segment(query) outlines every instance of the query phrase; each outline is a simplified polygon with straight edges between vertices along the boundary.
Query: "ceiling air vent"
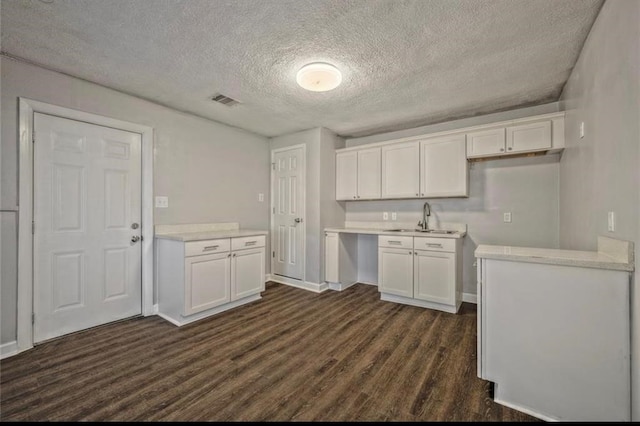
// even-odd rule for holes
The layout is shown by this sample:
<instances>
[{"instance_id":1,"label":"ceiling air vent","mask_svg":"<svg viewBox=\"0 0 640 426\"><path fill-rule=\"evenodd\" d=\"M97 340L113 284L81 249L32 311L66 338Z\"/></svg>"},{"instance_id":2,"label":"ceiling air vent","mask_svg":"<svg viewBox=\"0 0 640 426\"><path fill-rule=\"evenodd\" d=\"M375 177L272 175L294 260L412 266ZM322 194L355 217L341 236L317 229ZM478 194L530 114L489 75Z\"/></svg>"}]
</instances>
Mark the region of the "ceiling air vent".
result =
<instances>
[{"instance_id":1,"label":"ceiling air vent","mask_svg":"<svg viewBox=\"0 0 640 426\"><path fill-rule=\"evenodd\" d=\"M239 103L240 102L236 100L221 94L216 94L210 99L213 101L227 106L231 106L235 105Z\"/></svg>"}]
</instances>

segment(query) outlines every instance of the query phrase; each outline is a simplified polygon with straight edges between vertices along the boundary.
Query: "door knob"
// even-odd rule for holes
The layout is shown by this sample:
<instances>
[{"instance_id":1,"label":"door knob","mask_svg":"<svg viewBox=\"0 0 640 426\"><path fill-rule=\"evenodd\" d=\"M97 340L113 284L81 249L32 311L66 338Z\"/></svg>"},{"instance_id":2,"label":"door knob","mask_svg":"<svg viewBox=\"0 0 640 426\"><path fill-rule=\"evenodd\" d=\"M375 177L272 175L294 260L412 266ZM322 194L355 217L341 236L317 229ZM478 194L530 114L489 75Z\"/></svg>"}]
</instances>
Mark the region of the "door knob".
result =
<instances>
[{"instance_id":1,"label":"door knob","mask_svg":"<svg viewBox=\"0 0 640 426\"><path fill-rule=\"evenodd\" d=\"M300 223L304 220L301 218L295 218L294 221L296 223Z\"/></svg>"},{"instance_id":2,"label":"door knob","mask_svg":"<svg viewBox=\"0 0 640 426\"><path fill-rule=\"evenodd\" d=\"M131 238L131 242L134 243L135 243L141 240L141 237L139 236L132 236Z\"/></svg>"},{"instance_id":3,"label":"door knob","mask_svg":"<svg viewBox=\"0 0 640 426\"><path fill-rule=\"evenodd\" d=\"M139 224L137 223L132 223L131 228L133 229L137 229L139 226Z\"/></svg>"}]
</instances>

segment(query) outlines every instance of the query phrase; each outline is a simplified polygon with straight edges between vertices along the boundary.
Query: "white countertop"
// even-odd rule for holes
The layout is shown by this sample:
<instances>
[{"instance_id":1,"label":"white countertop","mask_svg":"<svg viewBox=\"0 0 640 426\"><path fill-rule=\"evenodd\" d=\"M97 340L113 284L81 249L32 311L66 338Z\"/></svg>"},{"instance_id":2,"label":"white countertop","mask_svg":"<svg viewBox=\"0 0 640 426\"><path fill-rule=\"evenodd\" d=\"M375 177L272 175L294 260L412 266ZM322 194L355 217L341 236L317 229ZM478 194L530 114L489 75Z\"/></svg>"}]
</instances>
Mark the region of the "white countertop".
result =
<instances>
[{"instance_id":1,"label":"white countertop","mask_svg":"<svg viewBox=\"0 0 640 426\"><path fill-rule=\"evenodd\" d=\"M206 223L202 224L188 224L166 225L155 225L155 238L166 239L181 241L193 241L208 240L222 238L230 238L261 235L268 235L268 231L253 229L240 229L239 223Z\"/></svg>"},{"instance_id":2,"label":"white countertop","mask_svg":"<svg viewBox=\"0 0 640 426\"><path fill-rule=\"evenodd\" d=\"M463 238L467 233L463 231L457 231L452 234L444 234L405 230L401 231L392 231L383 229L369 228L356 228L325 228L325 232L349 233L381 235L394 235L418 237L452 238Z\"/></svg>"},{"instance_id":3,"label":"white countertop","mask_svg":"<svg viewBox=\"0 0 640 426\"><path fill-rule=\"evenodd\" d=\"M634 271L634 262L633 243L600 236L598 240L598 251L584 251L525 247L492 245L478 245L475 251L475 257L480 258L506 260L534 263L540 263L584 267L628 271Z\"/></svg>"},{"instance_id":4,"label":"white countertop","mask_svg":"<svg viewBox=\"0 0 640 426\"><path fill-rule=\"evenodd\" d=\"M155 235L156 238L176 240L185 242L190 241L209 240L223 238L229 238L250 236L263 235L268 235L268 231L248 229L239 229L237 230L204 231L198 232L168 233Z\"/></svg>"}]
</instances>

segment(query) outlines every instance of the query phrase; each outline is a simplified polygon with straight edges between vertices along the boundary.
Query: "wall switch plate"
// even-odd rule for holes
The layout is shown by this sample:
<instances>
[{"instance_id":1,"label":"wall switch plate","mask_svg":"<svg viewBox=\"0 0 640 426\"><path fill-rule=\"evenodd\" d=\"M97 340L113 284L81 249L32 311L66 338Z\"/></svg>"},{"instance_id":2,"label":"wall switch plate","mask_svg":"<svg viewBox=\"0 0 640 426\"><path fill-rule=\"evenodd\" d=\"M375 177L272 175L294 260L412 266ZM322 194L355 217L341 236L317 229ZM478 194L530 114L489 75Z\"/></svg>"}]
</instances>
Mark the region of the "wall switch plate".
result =
<instances>
[{"instance_id":1,"label":"wall switch plate","mask_svg":"<svg viewBox=\"0 0 640 426\"><path fill-rule=\"evenodd\" d=\"M258 196L258 201L260 202L264 202L264 195L263 193L259 193Z\"/></svg>"},{"instance_id":2,"label":"wall switch plate","mask_svg":"<svg viewBox=\"0 0 640 426\"><path fill-rule=\"evenodd\" d=\"M388 214L388 212L383 212L383 220L387 220L389 219Z\"/></svg>"},{"instance_id":3,"label":"wall switch plate","mask_svg":"<svg viewBox=\"0 0 640 426\"><path fill-rule=\"evenodd\" d=\"M155 199L155 207L158 208L168 208L169 202L169 200L167 196L156 196Z\"/></svg>"},{"instance_id":4,"label":"wall switch plate","mask_svg":"<svg viewBox=\"0 0 640 426\"><path fill-rule=\"evenodd\" d=\"M580 138L583 138L585 134L585 123L583 122L580 123L579 134Z\"/></svg>"},{"instance_id":5,"label":"wall switch plate","mask_svg":"<svg viewBox=\"0 0 640 426\"><path fill-rule=\"evenodd\" d=\"M608 231L610 232L614 232L615 230L615 212L608 212Z\"/></svg>"},{"instance_id":6,"label":"wall switch plate","mask_svg":"<svg viewBox=\"0 0 640 426\"><path fill-rule=\"evenodd\" d=\"M511 212L505 212L503 215L503 222L507 223L511 223L512 219Z\"/></svg>"},{"instance_id":7,"label":"wall switch plate","mask_svg":"<svg viewBox=\"0 0 640 426\"><path fill-rule=\"evenodd\" d=\"M393 221L397 220L397 214L396 212L392 212L391 218L393 219L391 220L395 220Z\"/></svg>"}]
</instances>

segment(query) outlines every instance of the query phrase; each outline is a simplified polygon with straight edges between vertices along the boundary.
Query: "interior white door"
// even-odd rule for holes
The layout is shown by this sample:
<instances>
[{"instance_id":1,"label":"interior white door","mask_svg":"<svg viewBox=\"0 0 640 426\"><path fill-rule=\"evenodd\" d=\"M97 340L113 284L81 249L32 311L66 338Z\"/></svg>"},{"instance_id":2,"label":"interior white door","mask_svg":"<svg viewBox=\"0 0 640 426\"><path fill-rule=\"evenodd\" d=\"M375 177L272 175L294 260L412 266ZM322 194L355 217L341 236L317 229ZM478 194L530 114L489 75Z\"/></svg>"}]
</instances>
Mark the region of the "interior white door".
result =
<instances>
[{"instance_id":1,"label":"interior white door","mask_svg":"<svg viewBox=\"0 0 640 426\"><path fill-rule=\"evenodd\" d=\"M274 165L273 211L274 227L273 233L274 237L273 246L273 273L279 275L299 280L303 279L304 271L303 257L304 251L304 225L303 221L304 185L304 154L302 148L293 148L281 151L275 151L273 155Z\"/></svg>"},{"instance_id":2,"label":"interior white door","mask_svg":"<svg viewBox=\"0 0 640 426\"><path fill-rule=\"evenodd\" d=\"M131 239L141 235L141 134L134 133L35 112L34 117L34 294L34 343L117 320L141 314L141 244Z\"/></svg>"}]
</instances>

